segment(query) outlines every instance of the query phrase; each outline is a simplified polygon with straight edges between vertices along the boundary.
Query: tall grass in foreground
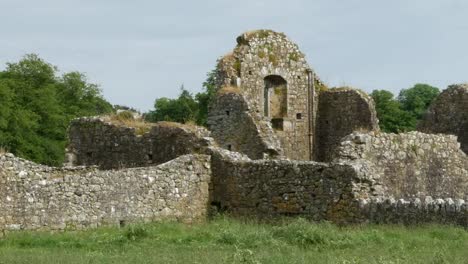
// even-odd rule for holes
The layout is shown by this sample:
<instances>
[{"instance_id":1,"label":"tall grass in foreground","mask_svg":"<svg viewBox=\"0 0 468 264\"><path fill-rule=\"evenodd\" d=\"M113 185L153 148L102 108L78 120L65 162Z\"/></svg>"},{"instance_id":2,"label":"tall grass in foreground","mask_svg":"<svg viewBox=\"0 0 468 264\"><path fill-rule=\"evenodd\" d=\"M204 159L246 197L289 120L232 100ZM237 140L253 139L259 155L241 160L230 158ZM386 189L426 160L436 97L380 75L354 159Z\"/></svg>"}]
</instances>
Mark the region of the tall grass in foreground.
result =
<instances>
[{"instance_id":1,"label":"tall grass in foreground","mask_svg":"<svg viewBox=\"0 0 468 264\"><path fill-rule=\"evenodd\" d=\"M6 154L8 152L6 148L0 145L0 154Z\"/></svg>"},{"instance_id":2,"label":"tall grass in foreground","mask_svg":"<svg viewBox=\"0 0 468 264\"><path fill-rule=\"evenodd\" d=\"M121 229L115 228L101 228L94 230L58 233L45 233L23 232L9 233L0 243L0 263L225 263L468 263L468 231L458 227L432 225L413 227L391 226L358 226L341 228L327 223L314 224L302 219L286 219L270 224L263 224L247 220L236 220L224 217L220 217L208 223L192 225L168 222L132 225Z\"/></svg>"}]
</instances>

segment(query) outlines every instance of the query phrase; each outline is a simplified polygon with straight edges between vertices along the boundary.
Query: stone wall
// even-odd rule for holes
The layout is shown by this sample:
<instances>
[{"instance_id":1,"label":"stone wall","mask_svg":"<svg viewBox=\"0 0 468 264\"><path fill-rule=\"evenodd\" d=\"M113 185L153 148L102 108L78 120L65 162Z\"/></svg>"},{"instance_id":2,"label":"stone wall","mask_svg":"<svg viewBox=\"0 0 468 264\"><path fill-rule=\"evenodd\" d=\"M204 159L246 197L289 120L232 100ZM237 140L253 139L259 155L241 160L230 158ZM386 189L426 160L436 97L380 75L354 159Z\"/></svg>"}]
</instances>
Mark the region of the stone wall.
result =
<instances>
[{"instance_id":1,"label":"stone wall","mask_svg":"<svg viewBox=\"0 0 468 264\"><path fill-rule=\"evenodd\" d=\"M220 59L217 68L218 89L228 86L237 86L247 102L249 111L254 115L259 115L264 122L269 122L274 129L274 132L281 142L284 153L287 158L298 160L310 160L309 115L309 90L313 88L309 83L309 74L310 69L303 54L299 51L298 46L289 40L284 34L266 30L259 30L245 33L237 38L237 45L233 52ZM279 109L276 113L273 109ZM277 116L278 112L282 116Z\"/></svg>"},{"instance_id":2,"label":"stone wall","mask_svg":"<svg viewBox=\"0 0 468 264\"><path fill-rule=\"evenodd\" d=\"M458 136L458 140L461 144L462 150L468 154L468 84L461 84L459 85L451 85L438 96L429 108L418 127L419 131L427 133L439 133L450 134Z\"/></svg>"},{"instance_id":3,"label":"stone wall","mask_svg":"<svg viewBox=\"0 0 468 264\"><path fill-rule=\"evenodd\" d=\"M136 167L157 165L168 161L182 155L196 153L204 153L206 147L211 146L212 142L209 131L204 128L191 125L186 125L168 122L162 122L154 124L148 124L144 131L137 131L136 127L131 127L114 123L105 117L95 117L93 118L80 118L72 121L68 130L69 144L67 148L67 155L68 165L76 166L85 165L97 165L103 169Z\"/></svg>"},{"instance_id":4,"label":"stone wall","mask_svg":"<svg viewBox=\"0 0 468 264\"><path fill-rule=\"evenodd\" d=\"M0 155L0 230L30 229L35 230L57 230L87 228L103 225L120 225L132 222L164 220L177 220L189 222L206 219L209 205L236 216L242 216L266 218L284 216L301 216L315 221L328 220L339 224L360 223L395 223L416 224L430 222L457 224L468 226L468 205L462 197L466 195L466 178L450 175L461 168L438 172L444 173L434 180L420 175L415 183L409 178L398 179L411 183L401 185L391 181L392 174L379 174L375 167L388 165L363 162L349 154L333 163L322 163L306 161L274 160L252 160L242 154L217 148L209 148L210 155L185 155L159 166L109 170L76 167L60 169L39 165L17 158L10 154ZM351 151L358 154L363 144ZM415 193L412 184L423 191Z\"/></svg>"},{"instance_id":5,"label":"stone wall","mask_svg":"<svg viewBox=\"0 0 468 264\"><path fill-rule=\"evenodd\" d=\"M336 155L336 160L342 162L350 162L356 164L366 164L373 169L372 173L377 177L385 189L384 194L399 199L419 198L423 199L427 196L440 198L450 197L454 199L468 199L468 158L460 149L460 145L456 140L456 136L427 134L416 132L398 134L376 133L354 133L344 139Z\"/></svg>"},{"instance_id":6,"label":"stone wall","mask_svg":"<svg viewBox=\"0 0 468 264\"><path fill-rule=\"evenodd\" d=\"M379 175L378 167L384 165L358 160L349 155L336 162L330 163L323 163L304 161L274 160L251 160L246 156L218 149L212 155L213 190L212 203L220 210L236 215L266 218L282 216L300 216L317 221L326 220L341 224L358 223L400 223L409 224L432 223L447 223L468 226L468 205L463 198L468 194L466 186L468 174L462 174L465 167L454 168L450 171L439 170L439 178L430 178L432 174L427 175L421 174L414 180L409 177L398 179L401 183L390 179L397 174ZM351 153L360 153L354 149ZM425 163L429 163L433 160L429 159ZM420 192L413 188L421 188ZM452 172L459 173L452 176ZM440 187L433 184L440 184Z\"/></svg>"},{"instance_id":7,"label":"stone wall","mask_svg":"<svg viewBox=\"0 0 468 264\"><path fill-rule=\"evenodd\" d=\"M277 157L282 156L282 150L280 142L273 131L269 122L265 122L254 116L254 113L250 113L246 102L239 90L234 87L229 89L224 89L219 91L214 101L211 105L210 114L208 121L209 128L212 136L218 144L226 149L246 154L252 159L259 159Z\"/></svg>"},{"instance_id":8,"label":"stone wall","mask_svg":"<svg viewBox=\"0 0 468 264\"><path fill-rule=\"evenodd\" d=\"M365 93L356 89L346 88L336 88L320 92L315 137L315 159L319 161L331 161L334 150L339 146L341 139L355 131L379 131L377 116L372 98Z\"/></svg>"},{"instance_id":9,"label":"stone wall","mask_svg":"<svg viewBox=\"0 0 468 264\"><path fill-rule=\"evenodd\" d=\"M345 164L332 164L303 161L277 160L250 160L247 156L222 150L214 152L212 156L213 189L212 202L220 210L235 215L264 217L293 216L300 216L315 220L328 220L340 223L353 222L358 213L358 206L357 199L368 199L379 194L379 189L374 186L374 180L371 175L367 174L366 168L358 168Z\"/></svg>"},{"instance_id":10,"label":"stone wall","mask_svg":"<svg viewBox=\"0 0 468 264\"><path fill-rule=\"evenodd\" d=\"M371 199L363 199L359 200L359 214L354 218L359 222L363 223L386 224L394 224L417 225L423 223L433 223L457 225L468 227L468 203L462 199L453 199L449 198L443 199L433 199L430 195L421 200L420 198L408 199L381 198Z\"/></svg>"},{"instance_id":11,"label":"stone wall","mask_svg":"<svg viewBox=\"0 0 468 264\"><path fill-rule=\"evenodd\" d=\"M11 154L1 154L0 159L0 230L32 229L37 230L56 230L84 228L112 224L120 225L130 222L134 222L173 219L190 222L205 219L209 202L210 166L210 157L205 155L186 155L159 166L103 171L91 168L75 168L65 169L53 168L35 164L15 157Z\"/></svg>"}]
</instances>

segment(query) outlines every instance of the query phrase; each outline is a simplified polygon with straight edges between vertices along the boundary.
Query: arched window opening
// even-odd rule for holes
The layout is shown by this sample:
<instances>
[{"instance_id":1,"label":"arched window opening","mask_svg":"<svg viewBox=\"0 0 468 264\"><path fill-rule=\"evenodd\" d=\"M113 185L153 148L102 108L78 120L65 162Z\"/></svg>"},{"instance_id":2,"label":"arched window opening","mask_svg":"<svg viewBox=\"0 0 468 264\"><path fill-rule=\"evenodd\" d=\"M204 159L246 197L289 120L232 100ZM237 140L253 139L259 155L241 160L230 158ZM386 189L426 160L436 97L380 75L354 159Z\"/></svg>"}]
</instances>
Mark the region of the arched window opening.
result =
<instances>
[{"instance_id":1,"label":"arched window opening","mask_svg":"<svg viewBox=\"0 0 468 264\"><path fill-rule=\"evenodd\" d=\"M287 83L285 79L280 76L276 75L270 75L264 78L265 85L264 92L264 116L271 118L273 124L275 129L282 130L283 118L287 116Z\"/></svg>"}]
</instances>

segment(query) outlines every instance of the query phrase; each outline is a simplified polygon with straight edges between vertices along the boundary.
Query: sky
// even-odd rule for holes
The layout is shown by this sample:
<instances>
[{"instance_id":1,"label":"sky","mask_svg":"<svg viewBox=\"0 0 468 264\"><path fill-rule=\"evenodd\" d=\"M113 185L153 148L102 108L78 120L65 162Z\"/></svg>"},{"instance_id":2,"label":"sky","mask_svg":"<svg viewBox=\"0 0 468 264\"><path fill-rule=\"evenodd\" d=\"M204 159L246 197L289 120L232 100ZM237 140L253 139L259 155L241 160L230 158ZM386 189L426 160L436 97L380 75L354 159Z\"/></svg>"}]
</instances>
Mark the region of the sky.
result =
<instances>
[{"instance_id":1,"label":"sky","mask_svg":"<svg viewBox=\"0 0 468 264\"><path fill-rule=\"evenodd\" d=\"M322 80L330 86L351 86L370 92L376 89L385 89L397 94L399 90L412 87L415 83L426 83L444 89L450 84L468 82L468 18L468 1L464 0L274 0L267 1L243 0L230 1L220 0L181 1L177 0L40 0L0 0L0 70L4 69L7 62L17 62L27 53L35 53L64 72L79 71L86 74L90 82L99 84L105 98L112 103L134 107L142 111L151 110L157 97L177 97L182 85L191 92L199 92L208 72L214 69L217 59L234 48L237 36L246 31L257 29L272 29L286 34L306 55L308 62Z\"/></svg>"}]
</instances>

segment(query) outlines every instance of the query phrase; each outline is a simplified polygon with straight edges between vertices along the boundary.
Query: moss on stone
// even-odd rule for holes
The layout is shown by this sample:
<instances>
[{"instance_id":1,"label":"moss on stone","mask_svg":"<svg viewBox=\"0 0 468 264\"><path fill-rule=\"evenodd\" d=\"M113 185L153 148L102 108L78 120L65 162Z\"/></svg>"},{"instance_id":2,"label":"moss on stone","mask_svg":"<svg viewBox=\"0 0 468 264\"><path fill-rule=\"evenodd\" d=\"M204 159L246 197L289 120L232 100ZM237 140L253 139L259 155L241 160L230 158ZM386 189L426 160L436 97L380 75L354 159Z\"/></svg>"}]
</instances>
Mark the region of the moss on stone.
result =
<instances>
[{"instance_id":1,"label":"moss on stone","mask_svg":"<svg viewBox=\"0 0 468 264\"><path fill-rule=\"evenodd\" d=\"M258 30L255 30L246 32L242 35L245 40L248 41L249 41L254 38L261 39L267 38L270 36L279 36L283 38L286 38L286 35L284 33L280 32L276 32L272 30L268 29L262 29Z\"/></svg>"},{"instance_id":2,"label":"moss on stone","mask_svg":"<svg viewBox=\"0 0 468 264\"><path fill-rule=\"evenodd\" d=\"M240 76L241 65L240 61L234 54L234 52L230 52L219 59L218 62L217 69L224 72L237 74L235 75Z\"/></svg>"},{"instance_id":3,"label":"moss on stone","mask_svg":"<svg viewBox=\"0 0 468 264\"><path fill-rule=\"evenodd\" d=\"M266 57L266 53L262 50L259 50L257 53L258 57L262 58L262 59Z\"/></svg>"},{"instance_id":4,"label":"moss on stone","mask_svg":"<svg viewBox=\"0 0 468 264\"><path fill-rule=\"evenodd\" d=\"M135 119L131 113L125 113L129 111L123 111L125 112L104 117L103 119L106 121L118 126L133 128L135 129L135 134L138 135L142 135L150 131L153 125L155 124L145 122L143 119Z\"/></svg>"},{"instance_id":5,"label":"moss on stone","mask_svg":"<svg viewBox=\"0 0 468 264\"><path fill-rule=\"evenodd\" d=\"M329 87L325 84L319 80L317 79L315 79L314 82L314 86L316 91L321 92L328 91L329 89Z\"/></svg>"},{"instance_id":6,"label":"moss on stone","mask_svg":"<svg viewBox=\"0 0 468 264\"><path fill-rule=\"evenodd\" d=\"M241 73L241 64L239 60L237 58L234 62L234 65L233 66L235 70L238 75L239 77Z\"/></svg>"},{"instance_id":7,"label":"moss on stone","mask_svg":"<svg viewBox=\"0 0 468 264\"><path fill-rule=\"evenodd\" d=\"M300 55L296 52L292 52L288 54L288 59L291 61L295 61L295 62L299 61L299 59Z\"/></svg>"},{"instance_id":8,"label":"moss on stone","mask_svg":"<svg viewBox=\"0 0 468 264\"><path fill-rule=\"evenodd\" d=\"M364 98L368 101L373 99L366 93L366 92L360 89L351 87L349 86L345 86L341 87L335 87L331 89L327 90L330 92L345 92L354 91L361 95Z\"/></svg>"},{"instance_id":9,"label":"moss on stone","mask_svg":"<svg viewBox=\"0 0 468 264\"><path fill-rule=\"evenodd\" d=\"M217 93L221 95L222 94L240 94L240 90L239 87L231 86L225 86L220 89L219 89Z\"/></svg>"},{"instance_id":10,"label":"moss on stone","mask_svg":"<svg viewBox=\"0 0 468 264\"><path fill-rule=\"evenodd\" d=\"M272 53L271 52L268 56L268 59L270 63L272 63L273 66L277 66L278 64L278 59L276 55Z\"/></svg>"},{"instance_id":11,"label":"moss on stone","mask_svg":"<svg viewBox=\"0 0 468 264\"><path fill-rule=\"evenodd\" d=\"M169 128L178 128L191 131L194 132L196 132L199 127L194 123L192 122L187 122L183 124L182 123L166 121L163 121L156 123L156 126L164 127Z\"/></svg>"}]
</instances>

